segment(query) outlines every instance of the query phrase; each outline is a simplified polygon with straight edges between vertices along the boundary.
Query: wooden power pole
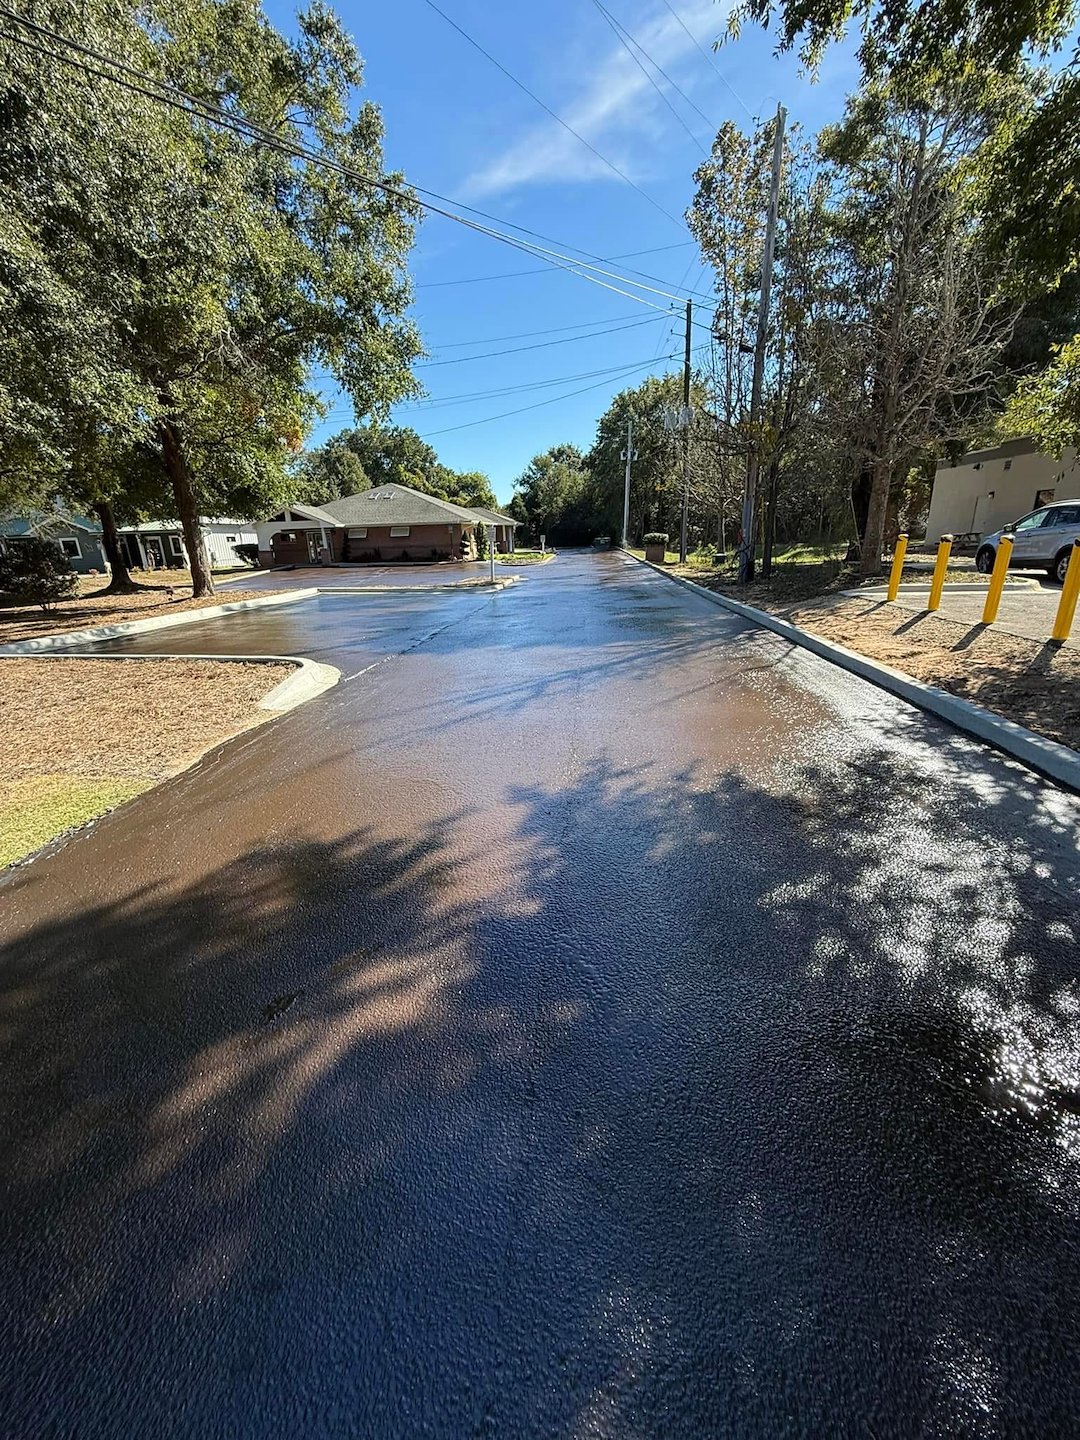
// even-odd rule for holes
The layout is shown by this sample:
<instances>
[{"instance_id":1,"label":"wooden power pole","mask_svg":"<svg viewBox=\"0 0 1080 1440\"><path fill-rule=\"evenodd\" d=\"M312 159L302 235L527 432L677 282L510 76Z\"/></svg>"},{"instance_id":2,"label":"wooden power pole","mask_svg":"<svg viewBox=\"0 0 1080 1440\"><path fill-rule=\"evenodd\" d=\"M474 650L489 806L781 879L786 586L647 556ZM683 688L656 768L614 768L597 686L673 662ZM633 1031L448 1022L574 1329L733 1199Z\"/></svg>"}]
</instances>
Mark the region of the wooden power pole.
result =
<instances>
[{"instance_id":1,"label":"wooden power pole","mask_svg":"<svg viewBox=\"0 0 1080 1440\"><path fill-rule=\"evenodd\" d=\"M762 269L761 291L752 377L750 412L751 449L748 462L742 514L742 533L739 556L739 578L741 583L747 583L754 579L755 557L755 501L760 462L759 425L770 308L773 262L783 155L783 146L786 112L782 105L778 105L776 116L769 205L767 216Z\"/></svg>"},{"instance_id":2,"label":"wooden power pole","mask_svg":"<svg viewBox=\"0 0 1080 1440\"><path fill-rule=\"evenodd\" d=\"M680 564L685 565L687 561L688 529L688 513L690 478L691 383L692 317L692 301L688 300L686 304L683 379L683 406L681 419L683 431L683 480L680 537Z\"/></svg>"}]
</instances>

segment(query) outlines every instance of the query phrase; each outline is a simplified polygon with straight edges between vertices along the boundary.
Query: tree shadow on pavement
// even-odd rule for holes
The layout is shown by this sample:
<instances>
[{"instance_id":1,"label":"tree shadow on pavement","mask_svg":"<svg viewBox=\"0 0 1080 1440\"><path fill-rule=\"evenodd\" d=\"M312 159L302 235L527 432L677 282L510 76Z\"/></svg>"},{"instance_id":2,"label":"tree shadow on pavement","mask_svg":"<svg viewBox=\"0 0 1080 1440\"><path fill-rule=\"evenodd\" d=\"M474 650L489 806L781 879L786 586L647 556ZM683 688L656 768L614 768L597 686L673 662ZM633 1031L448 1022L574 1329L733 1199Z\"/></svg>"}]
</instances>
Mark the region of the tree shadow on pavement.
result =
<instances>
[{"instance_id":1,"label":"tree shadow on pavement","mask_svg":"<svg viewBox=\"0 0 1080 1440\"><path fill-rule=\"evenodd\" d=\"M882 745L757 777L595 759L565 783L513 785L497 800L505 831L469 849L474 815L448 814L397 838L362 830L336 841L267 845L177 892L137 889L110 905L73 902L36 921L31 893L0 965L6 1082L0 1100L5 1189L0 1378L11 1432L564 1436L1062 1434L1078 1411L1080 1016L1075 803L968 746L943 744L942 764L906 765Z\"/></svg>"}]
</instances>

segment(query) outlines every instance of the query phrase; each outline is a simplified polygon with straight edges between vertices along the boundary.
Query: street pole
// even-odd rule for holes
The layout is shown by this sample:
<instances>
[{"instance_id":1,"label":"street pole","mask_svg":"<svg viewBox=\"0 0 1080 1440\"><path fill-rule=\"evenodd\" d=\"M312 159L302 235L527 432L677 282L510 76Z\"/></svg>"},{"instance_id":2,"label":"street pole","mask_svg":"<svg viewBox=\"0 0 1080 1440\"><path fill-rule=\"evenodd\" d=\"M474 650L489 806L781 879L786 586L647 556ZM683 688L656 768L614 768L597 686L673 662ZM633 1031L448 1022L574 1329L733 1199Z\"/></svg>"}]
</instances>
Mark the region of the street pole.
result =
<instances>
[{"instance_id":1,"label":"street pole","mask_svg":"<svg viewBox=\"0 0 1080 1440\"><path fill-rule=\"evenodd\" d=\"M625 550L629 544L629 519L630 497L631 469L633 454L633 418L632 413L628 416L625 458L625 470L622 527L622 546Z\"/></svg>"},{"instance_id":2,"label":"street pole","mask_svg":"<svg viewBox=\"0 0 1080 1440\"><path fill-rule=\"evenodd\" d=\"M490 570L490 579L493 584L495 581L495 540L496 530L494 525L489 525L487 528L489 552Z\"/></svg>"},{"instance_id":3,"label":"street pole","mask_svg":"<svg viewBox=\"0 0 1080 1440\"><path fill-rule=\"evenodd\" d=\"M786 110L779 104L776 116L770 192L763 257L761 291L752 377L750 412L750 428L751 450L748 463L742 515L742 533L739 557L739 581L745 584L754 579L755 557L755 540L754 536L756 491L760 462L760 447L757 429L760 413L770 305L773 263L783 152L783 144Z\"/></svg>"},{"instance_id":4,"label":"street pole","mask_svg":"<svg viewBox=\"0 0 1080 1440\"><path fill-rule=\"evenodd\" d=\"M692 312L692 301L688 300L686 304L686 312L683 381L683 486L680 537L680 564L685 565L687 560L689 483L690 479L690 412L691 378Z\"/></svg>"}]
</instances>

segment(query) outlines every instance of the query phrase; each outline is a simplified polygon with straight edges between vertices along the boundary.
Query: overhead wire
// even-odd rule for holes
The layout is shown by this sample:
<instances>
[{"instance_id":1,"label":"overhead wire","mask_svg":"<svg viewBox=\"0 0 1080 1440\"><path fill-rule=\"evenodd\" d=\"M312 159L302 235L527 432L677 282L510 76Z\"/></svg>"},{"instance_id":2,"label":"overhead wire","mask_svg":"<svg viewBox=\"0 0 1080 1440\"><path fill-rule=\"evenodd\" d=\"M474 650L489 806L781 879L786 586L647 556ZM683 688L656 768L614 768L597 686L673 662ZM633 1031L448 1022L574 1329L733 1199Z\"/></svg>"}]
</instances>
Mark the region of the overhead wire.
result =
<instances>
[{"instance_id":1,"label":"overhead wire","mask_svg":"<svg viewBox=\"0 0 1080 1440\"><path fill-rule=\"evenodd\" d=\"M395 408L400 411L429 410L459 404L468 404L514 394L546 389L580 380L612 375L620 372L632 365L650 365L655 363L655 357L642 358L639 362L622 361L618 364L578 373L522 383L510 386L467 392L446 396L424 397L414 401L402 402ZM323 419L337 418L355 413L350 407L325 412Z\"/></svg>"},{"instance_id":2,"label":"overhead wire","mask_svg":"<svg viewBox=\"0 0 1080 1440\"><path fill-rule=\"evenodd\" d=\"M612 15L600 0L591 0L595 7L600 13L626 52L650 85L690 139L707 156L709 150L686 122L642 62L632 45L661 73L668 82L685 99L689 100L658 64L629 32ZM706 116L701 117L710 125Z\"/></svg>"},{"instance_id":3,"label":"overhead wire","mask_svg":"<svg viewBox=\"0 0 1080 1440\"><path fill-rule=\"evenodd\" d=\"M551 267L543 266L512 272L503 272L491 275L468 277L440 281L414 282L413 289L430 288L443 288L458 285L482 283L510 278L552 273ZM685 248L696 243L693 239L668 245L630 252L624 252L610 257L591 257L603 263L610 263L615 260ZM622 267L632 274L642 274L629 267ZM576 247L566 246L570 250ZM644 275L643 278L655 278Z\"/></svg>"},{"instance_id":4,"label":"overhead wire","mask_svg":"<svg viewBox=\"0 0 1080 1440\"><path fill-rule=\"evenodd\" d=\"M430 341L432 350L436 352L447 349L461 348L479 344L500 343L511 340L523 339L575 330L581 330L603 325L616 325L623 321L635 320L640 318L635 314L616 317L608 317L604 319L535 331L467 341L460 341L441 344Z\"/></svg>"},{"instance_id":5,"label":"overhead wire","mask_svg":"<svg viewBox=\"0 0 1080 1440\"><path fill-rule=\"evenodd\" d=\"M281 136L252 121L228 113L218 105L201 100L172 85L25 18L0 5L0 16L110 67L103 70L83 63L70 54L59 53L5 29L0 36L49 59L71 66L164 105L205 120L293 159L305 160L341 174L352 180L413 204L546 261L548 265L568 271L660 313L670 313L670 307L658 305L598 277L606 276L669 300L673 304L683 303L683 297L642 284L616 272L604 271L597 265L509 236L418 197L423 194L440 196L417 185L403 190ZM602 386L606 380L579 390L471 424L482 424L560 401ZM636 363L623 373L634 373L655 361ZM509 227L528 234L525 228L506 222ZM456 425L436 434L469 427Z\"/></svg>"},{"instance_id":6,"label":"overhead wire","mask_svg":"<svg viewBox=\"0 0 1080 1440\"><path fill-rule=\"evenodd\" d=\"M445 434L493 422L575 397L608 384L610 380L606 379L574 391L523 407L496 415L427 433L421 438L430 439ZM631 366L623 372L624 377L653 365L652 360Z\"/></svg>"},{"instance_id":7,"label":"overhead wire","mask_svg":"<svg viewBox=\"0 0 1080 1440\"><path fill-rule=\"evenodd\" d=\"M684 222L676 217L601 152L543 100L467 31L450 16L433 0L423 0L426 4L550 117L587 149L608 169L640 195L651 205L680 228L684 228Z\"/></svg>"},{"instance_id":8,"label":"overhead wire","mask_svg":"<svg viewBox=\"0 0 1080 1440\"><path fill-rule=\"evenodd\" d=\"M585 335L565 336L561 339L545 341L535 344L480 354L454 357L450 359L421 362L414 368L425 369L484 360L577 342L590 340L657 323L655 317L648 317L643 320L636 320L629 324L621 325L605 331L600 331Z\"/></svg>"},{"instance_id":9,"label":"overhead wire","mask_svg":"<svg viewBox=\"0 0 1080 1440\"><path fill-rule=\"evenodd\" d=\"M662 2L715 73L747 115L752 120L757 119L750 109L716 64L713 59L687 25L679 13L668 0L662 0Z\"/></svg>"},{"instance_id":10,"label":"overhead wire","mask_svg":"<svg viewBox=\"0 0 1080 1440\"><path fill-rule=\"evenodd\" d=\"M408 191L368 175L278 134L252 121L231 114L178 88L37 24L0 5L0 16L110 66L122 74L96 68L67 55L54 52L10 32L0 31L0 36L31 51L70 65L109 82L253 140L290 157L308 161L448 219L573 274L644 305L651 303L598 277L604 276L679 304L683 298L616 272L604 270L601 265L495 230L420 197L429 195L448 204L458 204L425 187L410 184ZM495 221L526 234L540 234L510 222ZM144 84L121 78L121 74L138 76ZM485 215L464 204L461 208ZM652 305L657 311L667 307Z\"/></svg>"}]
</instances>

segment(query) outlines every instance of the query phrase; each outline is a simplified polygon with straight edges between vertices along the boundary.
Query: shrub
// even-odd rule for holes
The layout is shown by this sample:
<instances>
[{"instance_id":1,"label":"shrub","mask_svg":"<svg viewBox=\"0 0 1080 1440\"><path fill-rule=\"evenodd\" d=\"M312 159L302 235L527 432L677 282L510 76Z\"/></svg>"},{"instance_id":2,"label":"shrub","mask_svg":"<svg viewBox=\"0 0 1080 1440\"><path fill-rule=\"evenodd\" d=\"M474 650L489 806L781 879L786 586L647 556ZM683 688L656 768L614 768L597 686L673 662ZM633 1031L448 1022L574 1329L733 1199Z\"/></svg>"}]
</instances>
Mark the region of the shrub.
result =
<instances>
[{"instance_id":1,"label":"shrub","mask_svg":"<svg viewBox=\"0 0 1080 1440\"><path fill-rule=\"evenodd\" d=\"M664 532L649 532L643 536L643 545L648 546L667 546L669 539L669 534Z\"/></svg>"},{"instance_id":2,"label":"shrub","mask_svg":"<svg viewBox=\"0 0 1080 1440\"><path fill-rule=\"evenodd\" d=\"M53 542L35 537L30 537L9 545L0 559L0 588L6 591L18 602L37 605L46 612L62 600L70 597L77 589L77 575L70 567L59 546Z\"/></svg>"},{"instance_id":3,"label":"shrub","mask_svg":"<svg viewBox=\"0 0 1080 1440\"><path fill-rule=\"evenodd\" d=\"M254 568L258 568L258 544L243 543L232 546L235 555L244 563Z\"/></svg>"}]
</instances>

